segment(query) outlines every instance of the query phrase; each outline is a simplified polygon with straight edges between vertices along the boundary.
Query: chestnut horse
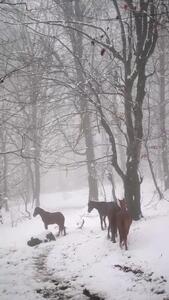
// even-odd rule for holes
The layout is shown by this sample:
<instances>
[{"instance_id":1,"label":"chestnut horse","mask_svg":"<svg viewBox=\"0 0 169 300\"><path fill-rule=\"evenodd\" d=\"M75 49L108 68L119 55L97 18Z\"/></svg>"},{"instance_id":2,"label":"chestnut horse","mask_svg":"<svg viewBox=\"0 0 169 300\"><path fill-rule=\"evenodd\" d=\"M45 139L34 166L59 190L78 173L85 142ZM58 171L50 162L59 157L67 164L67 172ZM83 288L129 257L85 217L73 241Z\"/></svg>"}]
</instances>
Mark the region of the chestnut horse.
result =
<instances>
[{"instance_id":1,"label":"chestnut horse","mask_svg":"<svg viewBox=\"0 0 169 300\"><path fill-rule=\"evenodd\" d=\"M89 201L88 204L88 210L89 214L93 209L96 209L98 211L100 219L101 228L103 231L106 227L106 220L105 220L107 216L109 218L110 211L114 210L115 204L115 202L110 202L100 201L102 202L94 201ZM104 223L104 227L103 225ZM109 230L108 231L109 233Z\"/></svg>"},{"instance_id":2,"label":"chestnut horse","mask_svg":"<svg viewBox=\"0 0 169 300\"><path fill-rule=\"evenodd\" d=\"M130 226L132 222L132 218L128 210L126 200L125 199L119 200L120 205L120 209L116 212L116 222L119 233L120 238L120 242L119 242L121 249L123 245L125 246L125 250L129 249L128 248L127 242L127 238L129 231Z\"/></svg>"},{"instance_id":3,"label":"chestnut horse","mask_svg":"<svg viewBox=\"0 0 169 300\"><path fill-rule=\"evenodd\" d=\"M64 224L65 223L65 219L64 215L60 212L52 212L54 213L48 212L39 207L36 207L33 214L34 217L38 215L40 215L44 223L45 229L48 229L48 225L53 224L57 224L59 227L58 237L63 231L64 235L66 235L66 232Z\"/></svg>"}]
</instances>

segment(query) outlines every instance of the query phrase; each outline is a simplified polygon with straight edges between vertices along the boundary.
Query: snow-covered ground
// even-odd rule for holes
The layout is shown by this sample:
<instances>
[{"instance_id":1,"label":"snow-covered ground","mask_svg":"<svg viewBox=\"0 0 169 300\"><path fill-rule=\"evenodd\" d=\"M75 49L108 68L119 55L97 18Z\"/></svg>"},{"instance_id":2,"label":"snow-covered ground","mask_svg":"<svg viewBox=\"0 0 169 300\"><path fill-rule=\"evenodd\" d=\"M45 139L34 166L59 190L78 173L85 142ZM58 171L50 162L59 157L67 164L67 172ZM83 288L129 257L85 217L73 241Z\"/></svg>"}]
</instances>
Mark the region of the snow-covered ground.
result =
<instances>
[{"instance_id":1,"label":"snow-covered ground","mask_svg":"<svg viewBox=\"0 0 169 300\"><path fill-rule=\"evenodd\" d=\"M107 231L100 231L100 223L97 211L92 211L90 215L87 212L87 190L82 190L71 192L52 194L45 194L41 195L41 205L44 209L52 211L60 210L65 214L67 235L56 238L56 241L41 244L35 247L31 247L27 246L27 241L33 236L38 236L44 234L44 229L43 224L39 216L30 220L25 220L21 222L15 227L11 227L9 216L3 212L4 224L0 226L0 300L31 300L48 298L49 299L91 299L83 294L84 290L92 294L96 294L101 298L107 300L118 300L122 299L129 300L164 300L169 299L169 237L168 233L169 227L169 196L165 195L166 200L158 201L153 194L152 186L144 184L142 188L142 197L143 201L142 205L144 218L137 222L133 222L130 231L128 238L129 251L121 250L118 243L114 244L107 239ZM49 228L55 235L58 229L51 225ZM84 225L82 229L78 228L82 221L82 217L85 221ZM17 219L17 210L13 207L13 214Z\"/></svg>"}]
</instances>

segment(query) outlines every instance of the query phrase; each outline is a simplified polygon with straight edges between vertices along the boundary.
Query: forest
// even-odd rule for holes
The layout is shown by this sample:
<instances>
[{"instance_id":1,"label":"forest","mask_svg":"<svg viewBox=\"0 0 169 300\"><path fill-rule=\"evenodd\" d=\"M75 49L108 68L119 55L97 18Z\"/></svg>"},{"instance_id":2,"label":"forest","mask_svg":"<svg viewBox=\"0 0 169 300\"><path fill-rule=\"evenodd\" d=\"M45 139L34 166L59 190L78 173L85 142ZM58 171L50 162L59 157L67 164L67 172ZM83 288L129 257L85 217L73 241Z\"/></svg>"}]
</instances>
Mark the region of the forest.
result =
<instances>
[{"instance_id":1,"label":"forest","mask_svg":"<svg viewBox=\"0 0 169 300\"><path fill-rule=\"evenodd\" d=\"M41 177L54 167L59 172L74 172L77 185L87 184L89 189L89 200L99 200L99 188L107 180L115 187L116 181L120 181L124 188L124 194L127 200L134 219L139 219L141 215L140 200L141 184L146 172L150 173L160 199L169 186L168 137L167 119L168 111L168 1L103 1L96 1L19 1L1 1L0 6L1 17L0 36L1 40L0 69L1 108L0 113L1 124L0 133L1 176L0 181L2 199L6 198L6 209L9 205L7 199L11 201L18 196L22 198L25 204L34 200L38 206L40 202ZM79 175L83 178L78 182Z\"/></svg>"},{"instance_id":2,"label":"forest","mask_svg":"<svg viewBox=\"0 0 169 300\"><path fill-rule=\"evenodd\" d=\"M13 228L21 226L22 222L33 224L40 222L40 218L31 220L34 208L42 206L48 210L64 209L70 204L70 228L75 219L81 229L95 226L92 217L86 216L88 203L95 201L118 201L119 197L126 200L128 210L137 230L143 225L145 215L150 216L144 205L144 200L147 206L161 205L159 210L155 207L154 214L168 211L169 196L167 192L169 188L169 127L168 123L169 91L169 0L15 0L0 0L0 176L0 230L4 231L5 222ZM73 213L73 207L79 208L80 222ZM104 299L121 299L118 294ZM160 299L146 296L143 300ZM100 230L97 214L98 235ZM158 226L159 236L162 229ZM155 280L149 275L150 282ZM121 264L115 264L124 270ZM60 251L65 251L60 244ZM58 198L54 205L54 197ZM10 299L9 294L4 300ZM26 239L31 236L25 234ZM133 297L125 299L138 299ZM57 196L52 196L55 192Z\"/></svg>"},{"instance_id":3,"label":"forest","mask_svg":"<svg viewBox=\"0 0 169 300\"><path fill-rule=\"evenodd\" d=\"M102 1L56 1L27 1L12 2L1 1L0 5L1 19L1 53L0 57L1 67L0 81L1 97L1 134L0 144L1 164L1 178L0 182L2 198L9 198L20 195L25 202L34 200L39 204L41 180L41 176L52 168L64 170L79 169L85 166L89 192L89 199L98 199L98 181L103 182L106 176L115 185L115 175L123 184L126 197L134 218L138 219L141 213L140 204L140 187L144 173L139 176L139 169L140 163L149 169L160 198L163 190L169 189L167 112L168 96L168 1L104 1L104 6ZM159 177L163 188L158 182Z\"/></svg>"}]
</instances>

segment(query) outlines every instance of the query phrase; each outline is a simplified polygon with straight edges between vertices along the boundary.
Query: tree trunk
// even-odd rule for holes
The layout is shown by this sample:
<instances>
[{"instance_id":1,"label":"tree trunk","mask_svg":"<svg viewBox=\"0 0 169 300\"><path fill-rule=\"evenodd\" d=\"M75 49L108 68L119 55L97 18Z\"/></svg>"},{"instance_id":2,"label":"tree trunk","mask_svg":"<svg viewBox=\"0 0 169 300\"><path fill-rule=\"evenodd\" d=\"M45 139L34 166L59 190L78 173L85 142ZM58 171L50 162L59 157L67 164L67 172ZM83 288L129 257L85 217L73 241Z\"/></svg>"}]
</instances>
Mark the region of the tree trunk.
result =
<instances>
[{"instance_id":1,"label":"tree trunk","mask_svg":"<svg viewBox=\"0 0 169 300\"><path fill-rule=\"evenodd\" d=\"M162 151L161 152L163 169L164 179L164 187L166 191L169 187L169 172L168 153L167 137L166 132L166 126L165 122L166 118L166 112L165 93L165 39L162 35L160 45L160 91L160 103L159 107L160 111L160 123L161 139L161 143Z\"/></svg>"},{"instance_id":2,"label":"tree trunk","mask_svg":"<svg viewBox=\"0 0 169 300\"><path fill-rule=\"evenodd\" d=\"M75 69L79 90L78 94L80 103L80 113L82 117L83 125L83 130L85 142L86 150L87 167L88 175L89 196L89 200L98 200L98 188L96 171L95 164L95 158L92 132L91 123L90 117L88 109L88 102L84 95L83 91L85 90L85 80L83 70L83 36L77 31L84 29L82 24L83 20L83 14L81 6L79 1L77 1L67 4L67 1L63 1L64 5L62 7L65 16L65 20L69 20L73 18L80 23L75 25L77 32L73 30L68 30L69 36L72 44L74 59Z\"/></svg>"},{"instance_id":3,"label":"tree trunk","mask_svg":"<svg viewBox=\"0 0 169 300\"><path fill-rule=\"evenodd\" d=\"M127 163L127 170L124 182L125 198L127 200L128 208L134 220L139 220L142 214L141 212L140 199L140 179L137 170L137 162L133 161Z\"/></svg>"},{"instance_id":4,"label":"tree trunk","mask_svg":"<svg viewBox=\"0 0 169 300\"><path fill-rule=\"evenodd\" d=\"M35 204L36 206L40 206L40 172L39 163L36 157L35 159L34 165L35 171L35 183L34 196Z\"/></svg>"},{"instance_id":5,"label":"tree trunk","mask_svg":"<svg viewBox=\"0 0 169 300\"><path fill-rule=\"evenodd\" d=\"M2 115L2 129L1 133L2 143L2 153L5 153L2 156L3 161L2 172L2 186L3 197L5 209L7 211L9 211L8 200L8 182L7 178L8 166L8 161L6 153L5 155L6 149L6 138L7 140L6 134L6 130L5 126L4 115ZM3 105L4 107L4 103L3 101Z\"/></svg>"},{"instance_id":6,"label":"tree trunk","mask_svg":"<svg viewBox=\"0 0 169 300\"><path fill-rule=\"evenodd\" d=\"M37 89L37 84L35 81L32 85L33 89L32 100L32 123L33 127L32 128L33 144L33 148L34 164L34 198L35 204L36 206L40 206L40 167L39 163L40 157L40 139L38 135L38 126L37 121L38 121L37 102L37 98L36 98L38 94Z\"/></svg>"},{"instance_id":7,"label":"tree trunk","mask_svg":"<svg viewBox=\"0 0 169 300\"><path fill-rule=\"evenodd\" d=\"M5 210L8 211L9 211L8 200L8 187L7 172L8 165L7 156L5 155L3 156L4 160L3 173L4 183L3 185L4 189L3 187L4 202Z\"/></svg>"},{"instance_id":8,"label":"tree trunk","mask_svg":"<svg viewBox=\"0 0 169 300\"><path fill-rule=\"evenodd\" d=\"M147 143L146 145L145 143L146 154L147 152L147 157L151 173L154 184L159 196L160 201L163 197L163 194L160 189L157 182L153 167L152 162L150 158L148 147Z\"/></svg>"},{"instance_id":9,"label":"tree trunk","mask_svg":"<svg viewBox=\"0 0 169 300\"><path fill-rule=\"evenodd\" d=\"M134 220L139 220L142 214L141 212L140 197L140 186L141 182L138 173L138 168L140 159L141 143L143 134L142 121L142 105L145 94L145 70L144 66L139 66L138 78L136 94L135 100L133 102L132 93L132 86L127 78L126 81L125 106L125 111L127 130L129 140L127 148L126 174L124 180L123 179L124 185L124 189L125 197L127 201L129 210Z\"/></svg>"},{"instance_id":10,"label":"tree trunk","mask_svg":"<svg viewBox=\"0 0 169 300\"><path fill-rule=\"evenodd\" d=\"M36 206L40 206L40 167L39 163L40 155L40 149L39 140L37 134L37 130L35 130L34 135L34 149L35 153L34 164L34 196L35 204Z\"/></svg>"},{"instance_id":11,"label":"tree trunk","mask_svg":"<svg viewBox=\"0 0 169 300\"><path fill-rule=\"evenodd\" d=\"M85 141L86 149L87 167L88 173L88 177L89 195L89 201L95 200L96 202L98 199L98 189L96 173L95 165L93 139L92 133L91 130L90 120L88 112L86 111L85 113L83 125Z\"/></svg>"}]
</instances>

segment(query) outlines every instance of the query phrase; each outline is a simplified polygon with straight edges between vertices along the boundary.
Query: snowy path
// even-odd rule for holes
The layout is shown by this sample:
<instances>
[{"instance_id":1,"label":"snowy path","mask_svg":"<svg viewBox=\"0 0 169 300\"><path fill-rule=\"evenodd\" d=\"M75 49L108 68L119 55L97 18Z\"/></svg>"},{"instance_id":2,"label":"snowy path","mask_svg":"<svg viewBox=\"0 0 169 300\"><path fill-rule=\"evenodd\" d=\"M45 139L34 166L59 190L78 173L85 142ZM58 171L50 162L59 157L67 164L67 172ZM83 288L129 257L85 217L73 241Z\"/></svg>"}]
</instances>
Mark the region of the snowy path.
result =
<instances>
[{"instance_id":1,"label":"snowy path","mask_svg":"<svg viewBox=\"0 0 169 300\"><path fill-rule=\"evenodd\" d=\"M139 222L133 222L129 236L129 251L122 251L119 247L118 243L114 244L107 240L107 232L100 231L100 224L97 212L93 212L86 217L84 227L79 230L77 223L82 215L86 212L86 208L74 208L62 210L66 217L67 236L58 237L56 241L39 245L33 248L27 246L27 242L32 235L36 236L44 232L44 227L40 218L34 218L21 224L14 228L7 224L0 226L0 300L41 300L45 298L49 299L64 300L70 299L77 300L89 300L93 299L116 300L169 300L169 270L168 266L169 254L168 232L169 224L169 205L162 201L158 209L146 210L147 216ZM84 290L92 294L96 294L95 298L89 297L83 295ZM56 234L56 229L51 226L50 230L53 230Z\"/></svg>"},{"instance_id":2,"label":"snowy path","mask_svg":"<svg viewBox=\"0 0 169 300\"><path fill-rule=\"evenodd\" d=\"M27 252L26 254L24 249L16 249L12 248L7 250L3 248L4 249L0 249L0 295L1 295L0 299L4 300L15 299L19 300L28 299L38 299L38 297L35 298L34 292L36 285L34 278L34 271L30 255Z\"/></svg>"},{"instance_id":3,"label":"snowy path","mask_svg":"<svg viewBox=\"0 0 169 300\"><path fill-rule=\"evenodd\" d=\"M149 223L144 221L133 224L130 235L129 242L129 251L120 251L118 243L114 244L107 240L107 233L101 231L97 224L97 219L93 218L93 223L83 228L83 230L75 230L69 233L69 235L62 240L58 240L56 245L51 252L48 258L48 268L54 272L60 278L70 281L74 281L75 286L81 287L81 293L85 287L92 293L96 293L105 300L119 300L124 299L124 294L126 300L157 300L168 299L168 278L166 274L167 267L164 266L163 255L165 256L165 252L161 249L164 254L160 256L155 252L159 249L155 249L153 254L153 243L151 248L147 249L147 253L145 255L144 238L146 243ZM142 239L143 245L136 248L139 244L139 240L140 226L144 231L147 225L146 233ZM152 243L153 239L157 240L155 232L152 236ZM149 255L151 255L151 261L149 261ZM168 225L168 217L166 220ZM159 223L161 222L159 218Z\"/></svg>"},{"instance_id":4,"label":"snowy path","mask_svg":"<svg viewBox=\"0 0 169 300\"><path fill-rule=\"evenodd\" d=\"M56 299L60 300L73 299L82 300L87 298L82 294L83 290L75 281L75 277L69 280L60 277L47 267L46 263L51 251L59 241L64 244L67 240L67 236L58 238L53 242L41 244L33 248L27 246L27 242L31 235L35 231L37 236L43 231L43 225L40 219L32 219L31 221L27 221L17 227L12 228L8 226L4 225L0 227L1 232L0 239L0 299L3 300L38 300L46 298L49 299ZM2 238L6 235L6 239ZM57 271L57 266L55 266L55 267ZM35 230L35 224L36 226L36 231ZM66 243L65 247L67 247Z\"/></svg>"},{"instance_id":5,"label":"snowy path","mask_svg":"<svg viewBox=\"0 0 169 300\"><path fill-rule=\"evenodd\" d=\"M81 293L81 292L76 285L75 289L72 285L72 282L58 276L55 276L53 271L48 269L46 264L47 262L48 256L50 252L54 245L54 242L52 246L48 245L43 245L46 247L43 247L42 252L38 254L39 255L33 257L35 270L36 270L36 276L35 281L39 280L40 287L35 289L38 294L43 296L43 298L52 299L64 300L69 299L75 299L79 300L86 299ZM72 280L73 282L73 277Z\"/></svg>"},{"instance_id":6,"label":"snowy path","mask_svg":"<svg viewBox=\"0 0 169 300\"><path fill-rule=\"evenodd\" d=\"M23 252L19 250L13 249L9 249L9 252L3 250L5 249L0 249L0 299L2 300L17 299L15 300L34 299L41 299L45 298L52 299L62 299L63 294L59 289L63 287L64 281L60 282L52 277L52 273L47 270L46 265L46 259L53 246L51 242L50 245L41 245L36 247L36 249L31 249L29 256L27 252L25 256Z\"/></svg>"},{"instance_id":7,"label":"snowy path","mask_svg":"<svg viewBox=\"0 0 169 300\"><path fill-rule=\"evenodd\" d=\"M118 300L123 299L125 293L125 299L157 300L168 299L165 292L167 281L161 272L160 276L154 272L155 266L150 268L146 262L139 260L130 249L128 252L120 251L117 244L113 244L107 240L105 231L101 232L99 227L94 225L92 230L89 223L89 227L85 227L81 230L78 229L70 231L67 236L58 238L55 242L40 245L34 248L26 247L17 249L13 247L7 250L3 248L0 249L0 300L8 300L12 299L16 300L55 299L62 300L71 299L75 300L92 299L83 295L84 288L88 290L92 293L96 294L106 300ZM133 241L131 236L130 243L130 248ZM92 221L97 224L95 217ZM133 230L137 232L137 225ZM132 271L138 271L136 274ZM139 271L145 272L140 274ZM159 294L154 293L156 290Z\"/></svg>"}]
</instances>

